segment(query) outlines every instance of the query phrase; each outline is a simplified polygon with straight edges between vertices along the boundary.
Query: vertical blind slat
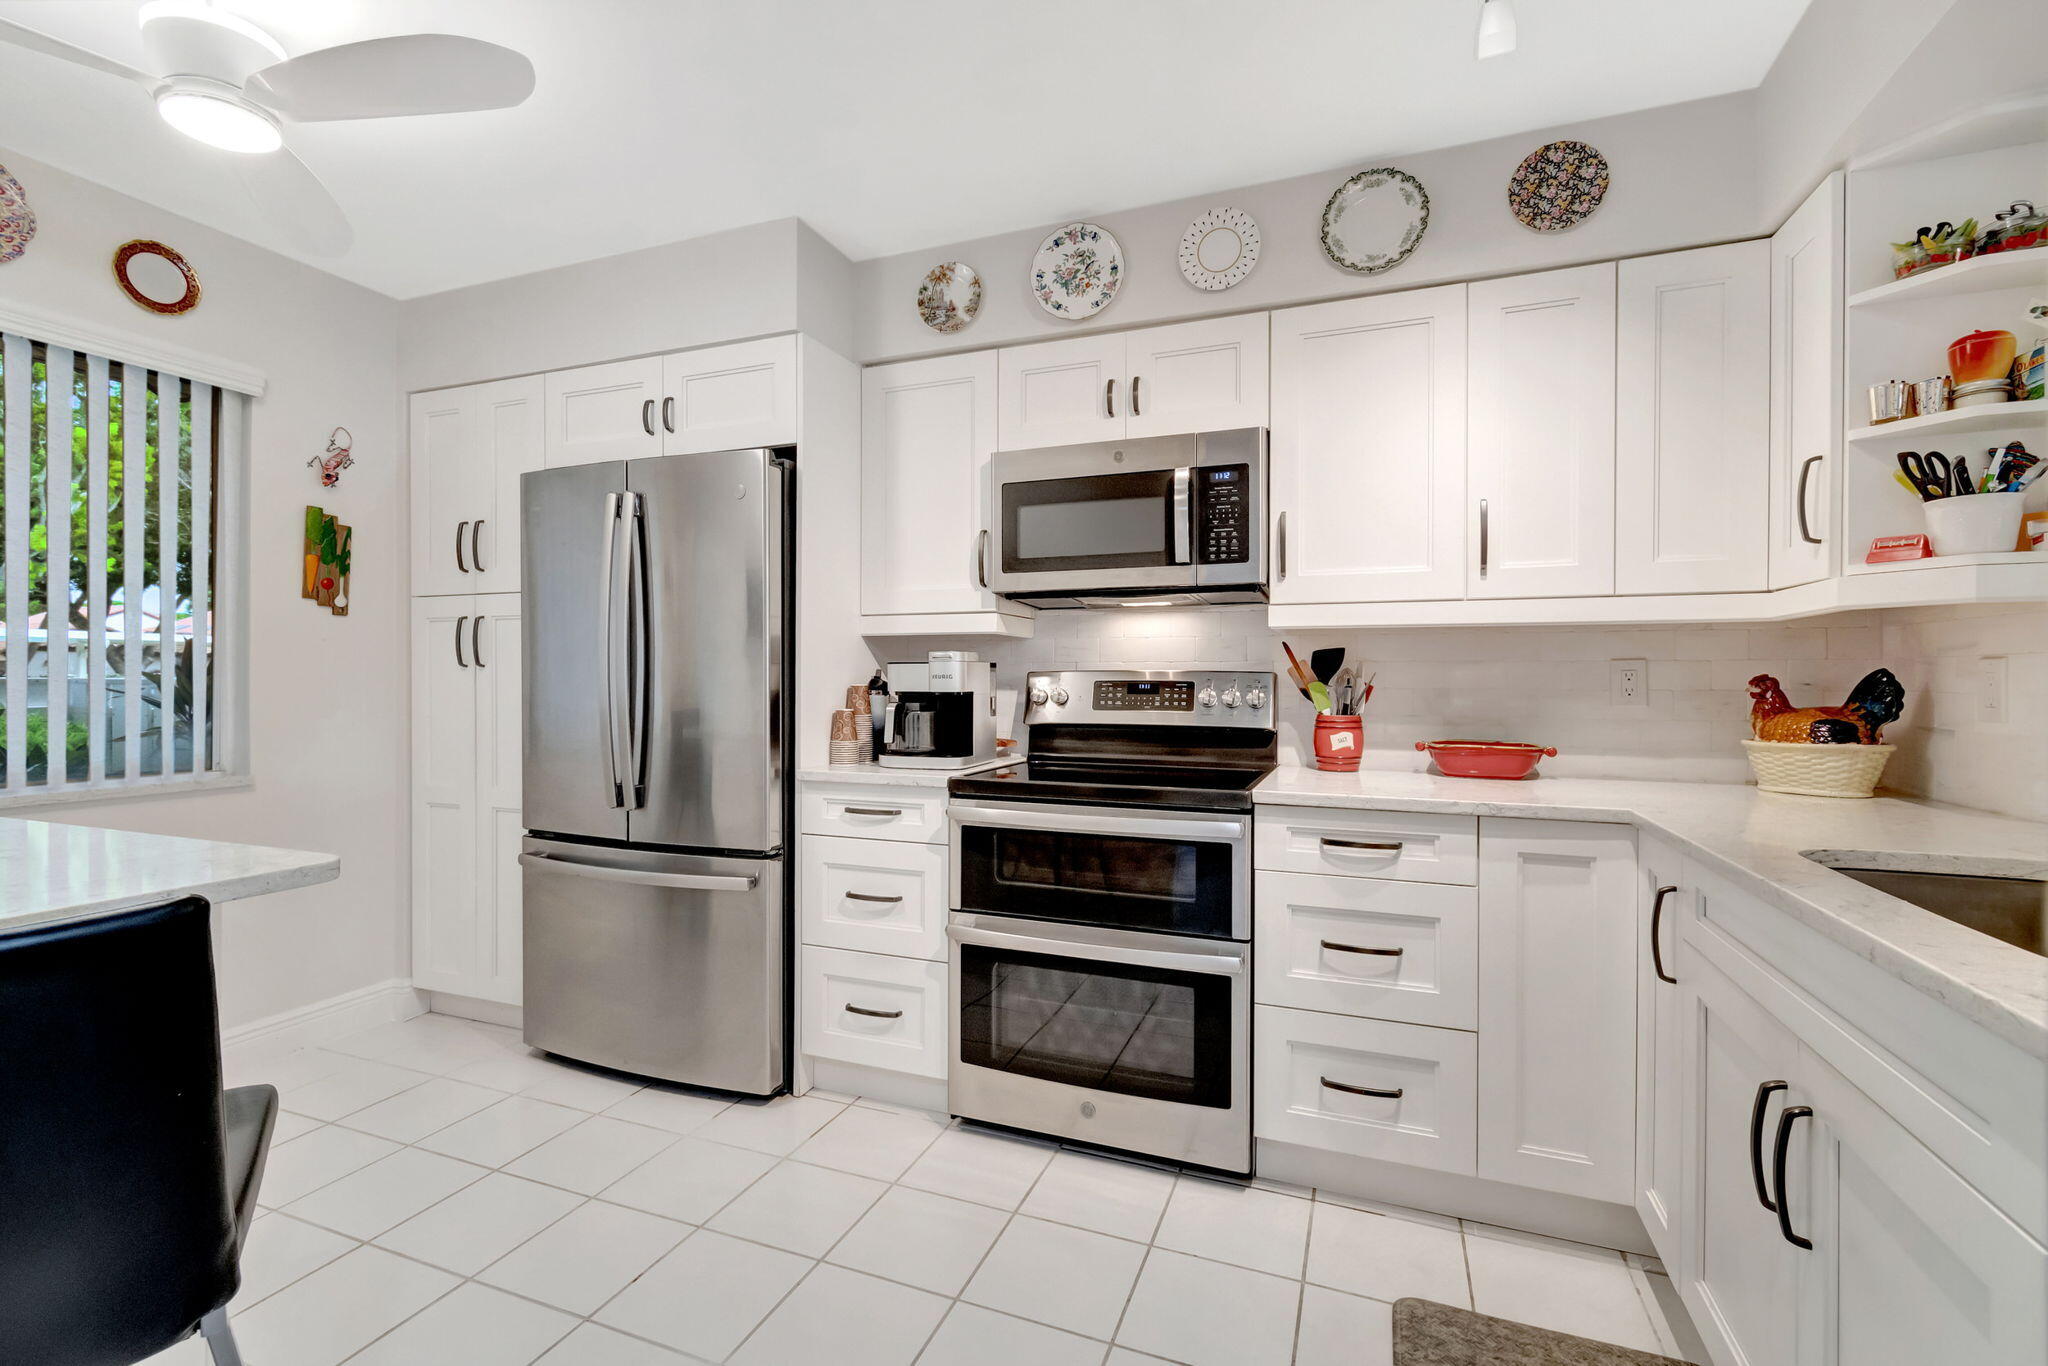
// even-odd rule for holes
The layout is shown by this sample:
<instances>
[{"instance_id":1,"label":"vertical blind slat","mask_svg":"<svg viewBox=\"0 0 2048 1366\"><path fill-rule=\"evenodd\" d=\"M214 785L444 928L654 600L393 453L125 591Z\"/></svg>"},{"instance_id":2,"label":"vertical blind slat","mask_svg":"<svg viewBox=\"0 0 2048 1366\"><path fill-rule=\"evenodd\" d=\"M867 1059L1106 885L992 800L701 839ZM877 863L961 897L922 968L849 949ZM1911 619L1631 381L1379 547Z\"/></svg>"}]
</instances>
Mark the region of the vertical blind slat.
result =
<instances>
[{"instance_id":1,"label":"vertical blind slat","mask_svg":"<svg viewBox=\"0 0 2048 1366\"><path fill-rule=\"evenodd\" d=\"M124 776L132 780L139 776L141 755L142 643L141 599L143 582L146 452L146 371L124 363L122 370L123 538L123 576Z\"/></svg>"},{"instance_id":2,"label":"vertical blind slat","mask_svg":"<svg viewBox=\"0 0 2048 1366\"><path fill-rule=\"evenodd\" d=\"M247 486L238 476L232 483L225 475L212 494L218 509L219 534L211 549L215 573L211 650L216 664L213 682L213 712L227 724L210 728L215 745L215 767L239 773L247 769L244 722L246 699L245 647L238 633L247 616L246 552ZM215 449L223 453L222 470L247 468L233 463L245 449L244 430L249 408L243 396L231 394L223 405L215 441Z\"/></svg>"},{"instance_id":3,"label":"vertical blind slat","mask_svg":"<svg viewBox=\"0 0 2048 1366\"><path fill-rule=\"evenodd\" d=\"M104 779L107 740L105 656L107 603L109 422L109 365L103 357L87 355L86 412L88 455L87 505L88 529L86 584L88 603L87 668L88 781L96 783Z\"/></svg>"},{"instance_id":4,"label":"vertical blind slat","mask_svg":"<svg viewBox=\"0 0 2048 1366\"><path fill-rule=\"evenodd\" d=\"M74 352L53 345L46 348L46 402L45 406L46 478L44 505L47 527L44 586L46 743L45 787L60 789L68 779L70 561Z\"/></svg>"},{"instance_id":5,"label":"vertical blind slat","mask_svg":"<svg viewBox=\"0 0 2048 1366\"><path fill-rule=\"evenodd\" d=\"M192 771L207 772L211 745L208 667L211 628L208 592L211 524L210 499L213 389L196 381L191 384L191 534L190 551L192 643L191 658L192 680Z\"/></svg>"},{"instance_id":6,"label":"vertical blind slat","mask_svg":"<svg viewBox=\"0 0 2048 1366\"><path fill-rule=\"evenodd\" d=\"M32 373L32 344L28 338L8 334L0 338L0 369L4 369L5 401L5 536L6 716L6 791L19 792L25 787L27 772L27 696L29 561L30 444Z\"/></svg>"},{"instance_id":7,"label":"vertical blind slat","mask_svg":"<svg viewBox=\"0 0 2048 1366\"><path fill-rule=\"evenodd\" d=\"M176 728L174 699L177 675L176 586L177 494L180 459L180 378L158 371L154 376L158 412L157 433L158 554L157 559L157 696L156 725L159 747L159 775L169 778L175 771Z\"/></svg>"}]
</instances>

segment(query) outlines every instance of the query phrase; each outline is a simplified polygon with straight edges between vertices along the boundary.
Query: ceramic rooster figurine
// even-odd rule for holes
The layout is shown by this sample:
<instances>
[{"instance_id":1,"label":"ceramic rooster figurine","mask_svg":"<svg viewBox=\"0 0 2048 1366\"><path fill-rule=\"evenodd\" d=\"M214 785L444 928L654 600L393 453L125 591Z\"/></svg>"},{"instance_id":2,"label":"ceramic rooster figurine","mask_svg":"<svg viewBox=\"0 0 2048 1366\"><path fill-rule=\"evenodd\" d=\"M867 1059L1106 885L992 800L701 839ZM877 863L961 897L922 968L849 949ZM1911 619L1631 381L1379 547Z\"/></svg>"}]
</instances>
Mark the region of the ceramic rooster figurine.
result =
<instances>
[{"instance_id":1,"label":"ceramic rooster figurine","mask_svg":"<svg viewBox=\"0 0 2048 1366\"><path fill-rule=\"evenodd\" d=\"M1878 668L1859 680L1842 706L1793 708L1776 678L1765 673L1749 679L1749 692L1754 701L1751 713L1753 735L1757 740L1787 743L1845 744L1880 744L1882 728L1902 715L1905 697L1903 686L1888 669Z\"/></svg>"}]
</instances>

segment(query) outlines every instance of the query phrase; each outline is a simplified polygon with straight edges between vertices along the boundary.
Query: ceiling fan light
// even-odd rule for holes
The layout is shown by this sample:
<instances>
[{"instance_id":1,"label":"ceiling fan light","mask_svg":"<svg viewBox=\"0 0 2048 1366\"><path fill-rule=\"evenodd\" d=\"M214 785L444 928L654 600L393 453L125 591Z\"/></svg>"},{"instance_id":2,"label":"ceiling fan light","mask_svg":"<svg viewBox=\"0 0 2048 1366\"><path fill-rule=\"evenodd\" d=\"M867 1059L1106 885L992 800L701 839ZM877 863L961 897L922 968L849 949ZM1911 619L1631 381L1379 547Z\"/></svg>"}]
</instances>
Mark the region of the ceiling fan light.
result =
<instances>
[{"instance_id":1,"label":"ceiling fan light","mask_svg":"<svg viewBox=\"0 0 2048 1366\"><path fill-rule=\"evenodd\" d=\"M156 108L165 122L183 134L215 148L238 153L257 154L277 151L284 143L277 119L241 99L175 82L156 91Z\"/></svg>"},{"instance_id":2,"label":"ceiling fan light","mask_svg":"<svg viewBox=\"0 0 2048 1366\"><path fill-rule=\"evenodd\" d=\"M1511 0L1482 0L1476 42L1476 57L1482 60L1511 53L1517 47L1517 26Z\"/></svg>"}]
</instances>

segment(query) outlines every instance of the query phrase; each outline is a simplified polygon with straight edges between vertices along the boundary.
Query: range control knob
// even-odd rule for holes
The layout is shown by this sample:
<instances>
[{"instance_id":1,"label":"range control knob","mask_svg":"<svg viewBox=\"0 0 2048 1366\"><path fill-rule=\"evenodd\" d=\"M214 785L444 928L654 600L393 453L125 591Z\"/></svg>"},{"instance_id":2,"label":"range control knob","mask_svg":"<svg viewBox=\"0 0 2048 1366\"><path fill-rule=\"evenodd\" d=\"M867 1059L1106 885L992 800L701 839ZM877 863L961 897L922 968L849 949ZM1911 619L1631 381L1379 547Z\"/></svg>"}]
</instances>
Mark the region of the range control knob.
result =
<instances>
[{"instance_id":1,"label":"range control knob","mask_svg":"<svg viewBox=\"0 0 2048 1366\"><path fill-rule=\"evenodd\" d=\"M1055 705L1064 706L1070 701L1070 694L1064 688L1056 687L1052 691L1051 700Z\"/></svg>"},{"instance_id":2,"label":"range control knob","mask_svg":"<svg viewBox=\"0 0 2048 1366\"><path fill-rule=\"evenodd\" d=\"M1206 686L1197 694L1197 701L1202 708L1210 708L1216 706L1218 701L1218 695L1214 687Z\"/></svg>"},{"instance_id":3,"label":"range control knob","mask_svg":"<svg viewBox=\"0 0 2048 1366\"><path fill-rule=\"evenodd\" d=\"M1262 688L1254 686L1246 692L1245 699L1246 705L1255 710L1262 708L1266 705L1268 698L1266 691Z\"/></svg>"},{"instance_id":4,"label":"range control knob","mask_svg":"<svg viewBox=\"0 0 2048 1366\"><path fill-rule=\"evenodd\" d=\"M1034 706L1043 706L1048 700L1048 692L1042 687L1034 686L1029 689L1028 698L1029 703Z\"/></svg>"},{"instance_id":5,"label":"range control knob","mask_svg":"<svg viewBox=\"0 0 2048 1366\"><path fill-rule=\"evenodd\" d=\"M1221 701L1226 708L1235 709L1240 705L1242 698L1237 688L1233 686L1226 689L1221 696Z\"/></svg>"}]
</instances>

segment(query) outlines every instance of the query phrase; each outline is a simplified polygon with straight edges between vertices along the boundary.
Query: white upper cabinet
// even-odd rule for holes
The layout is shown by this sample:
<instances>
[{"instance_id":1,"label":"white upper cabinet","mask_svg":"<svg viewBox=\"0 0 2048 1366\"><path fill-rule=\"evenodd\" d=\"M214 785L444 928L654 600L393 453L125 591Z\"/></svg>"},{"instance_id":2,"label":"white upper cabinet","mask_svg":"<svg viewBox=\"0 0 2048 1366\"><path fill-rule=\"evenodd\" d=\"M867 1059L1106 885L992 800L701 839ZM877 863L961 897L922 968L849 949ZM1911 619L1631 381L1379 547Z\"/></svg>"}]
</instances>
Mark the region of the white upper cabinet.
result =
<instances>
[{"instance_id":1,"label":"white upper cabinet","mask_svg":"<svg viewBox=\"0 0 2048 1366\"><path fill-rule=\"evenodd\" d=\"M1832 543L1842 432L1843 279L1843 177L1838 173L1825 180L1770 241L1771 320L1769 522L1769 587L1782 588L1825 578L1834 572L1840 553Z\"/></svg>"},{"instance_id":2,"label":"white upper cabinet","mask_svg":"<svg viewBox=\"0 0 2048 1366\"><path fill-rule=\"evenodd\" d=\"M1609 595L1614 589L1615 265L1602 264L1471 284L1470 288L1470 400L1468 477L1469 595L1480 599Z\"/></svg>"},{"instance_id":3,"label":"white upper cabinet","mask_svg":"<svg viewBox=\"0 0 2048 1366\"><path fill-rule=\"evenodd\" d=\"M1757 591L1768 587L1770 245L1753 241L1621 261L1617 290L1615 587L1622 595Z\"/></svg>"},{"instance_id":4,"label":"white upper cabinet","mask_svg":"<svg viewBox=\"0 0 2048 1366\"><path fill-rule=\"evenodd\" d=\"M1129 412L1124 434L1132 438L1265 426L1268 422L1268 314L1256 313L1154 328L1127 334L1125 364L1128 372Z\"/></svg>"},{"instance_id":5,"label":"white upper cabinet","mask_svg":"<svg viewBox=\"0 0 2048 1366\"><path fill-rule=\"evenodd\" d=\"M411 402L410 447L413 530L411 546L412 590L415 595L516 591L519 587L519 476L541 466L542 378L533 376L414 395Z\"/></svg>"},{"instance_id":6,"label":"white upper cabinet","mask_svg":"<svg viewBox=\"0 0 2048 1366\"><path fill-rule=\"evenodd\" d=\"M547 373L545 461L548 468L659 455L664 447L661 420L665 360L654 356Z\"/></svg>"},{"instance_id":7,"label":"white upper cabinet","mask_svg":"<svg viewBox=\"0 0 2048 1366\"><path fill-rule=\"evenodd\" d=\"M1002 349L999 354L999 448L1013 450L1111 440L1124 436L1130 398L1125 368L1126 335L1092 333L1055 341Z\"/></svg>"},{"instance_id":8,"label":"white upper cabinet","mask_svg":"<svg viewBox=\"0 0 2048 1366\"><path fill-rule=\"evenodd\" d=\"M797 338L789 335L672 354L663 358L663 392L659 415L663 453L672 454L791 444L797 440Z\"/></svg>"},{"instance_id":9,"label":"white upper cabinet","mask_svg":"<svg viewBox=\"0 0 2048 1366\"><path fill-rule=\"evenodd\" d=\"M523 473L543 467L544 382L541 376L529 376L476 386L476 439L477 465L470 494L475 517L465 558L470 572L466 591L485 593L519 592L521 588L520 547L520 480Z\"/></svg>"},{"instance_id":10,"label":"white upper cabinet","mask_svg":"<svg viewBox=\"0 0 2048 1366\"><path fill-rule=\"evenodd\" d=\"M869 368L862 377L861 608L864 615L993 611L999 603L986 587L988 543L985 518L989 459L996 441L997 354L981 351Z\"/></svg>"},{"instance_id":11,"label":"white upper cabinet","mask_svg":"<svg viewBox=\"0 0 2048 1366\"><path fill-rule=\"evenodd\" d=\"M1273 387L1271 408L1272 602L1329 603L1459 598L1465 590L1466 332L1467 286L1453 285L1283 310L1272 315Z\"/></svg>"}]
</instances>

